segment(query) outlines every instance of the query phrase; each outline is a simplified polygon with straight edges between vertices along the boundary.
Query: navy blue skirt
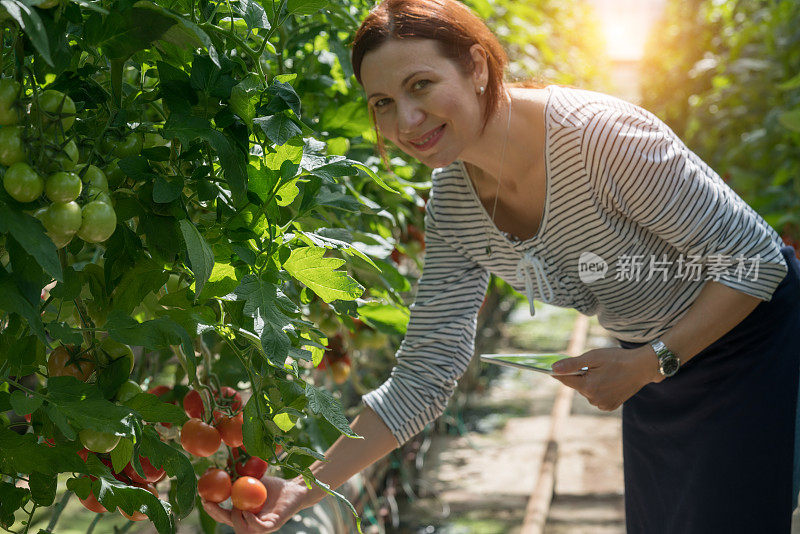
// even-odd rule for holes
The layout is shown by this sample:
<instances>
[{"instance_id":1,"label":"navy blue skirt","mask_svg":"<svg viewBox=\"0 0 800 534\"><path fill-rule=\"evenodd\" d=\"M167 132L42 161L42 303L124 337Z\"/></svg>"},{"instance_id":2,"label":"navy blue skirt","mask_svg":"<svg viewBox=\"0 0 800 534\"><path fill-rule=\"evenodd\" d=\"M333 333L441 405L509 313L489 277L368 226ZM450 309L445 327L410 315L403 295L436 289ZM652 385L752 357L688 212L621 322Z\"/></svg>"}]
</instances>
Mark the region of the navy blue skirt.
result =
<instances>
[{"instance_id":1,"label":"navy blue skirt","mask_svg":"<svg viewBox=\"0 0 800 534\"><path fill-rule=\"evenodd\" d=\"M800 367L800 265L791 247L783 247L781 251L787 261L788 273L769 301L762 302L738 325L681 367L677 374L658 383L649 384L623 404L622 420L626 524L628 534L789 534L791 526L791 514L796 505L797 489L793 487L795 468L795 443ZM618 340L624 349L643 345Z\"/></svg>"}]
</instances>

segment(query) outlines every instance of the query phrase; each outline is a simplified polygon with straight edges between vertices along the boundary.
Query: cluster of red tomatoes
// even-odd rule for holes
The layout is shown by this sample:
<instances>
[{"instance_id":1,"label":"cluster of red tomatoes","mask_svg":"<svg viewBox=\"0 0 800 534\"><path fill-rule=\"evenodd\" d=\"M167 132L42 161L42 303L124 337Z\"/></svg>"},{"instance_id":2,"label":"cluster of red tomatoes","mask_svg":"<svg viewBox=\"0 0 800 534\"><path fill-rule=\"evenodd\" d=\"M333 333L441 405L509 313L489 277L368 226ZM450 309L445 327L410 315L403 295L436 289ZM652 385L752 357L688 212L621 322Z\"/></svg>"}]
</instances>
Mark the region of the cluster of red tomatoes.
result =
<instances>
[{"instance_id":1,"label":"cluster of red tomatoes","mask_svg":"<svg viewBox=\"0 0 800 534\"><path fill-rule=\"evenodd\" d=\"M201 497L209 502L220 503L230 498L233 506L240 510L255 512L260 510L267 498L267 491L261 480L267 469L268 463L262 459L248 454L243 446L243 427L242 398L235 389L226 386L214 392L214 402L219 409L213 411L210 424L206 423L206 414L201 394L196 390L191 390L183 397L183 409L190 418L182 427L180 437L183 448L192 455L206 458L216 453L223 442L231 449L227 469L210 468L198 479L198 491ZM153 391L156 395L162 391Z\"/></svg>"},{"instance_id":2,"label":"cluster of red tomatoes","mask_svg":"<svg viewBox=\"0 0 800 534\"><path fill-rule=\"evenodd\" d=\"M93 164L81 163L79 148L70 132L76 116L76 105L69 96L52 89L24 96L19 82L9 79L0 79L0 170L3 174L3 185L7 193L18 202L32 205L26 206L40 220L56 246L60 248L68 244L76 235L86 242L97 243L107 240L115 231L117 219L108 190L108 179L105 172ZM42 201L42 194L49 202Z\"/></svg>"}]
</instances>

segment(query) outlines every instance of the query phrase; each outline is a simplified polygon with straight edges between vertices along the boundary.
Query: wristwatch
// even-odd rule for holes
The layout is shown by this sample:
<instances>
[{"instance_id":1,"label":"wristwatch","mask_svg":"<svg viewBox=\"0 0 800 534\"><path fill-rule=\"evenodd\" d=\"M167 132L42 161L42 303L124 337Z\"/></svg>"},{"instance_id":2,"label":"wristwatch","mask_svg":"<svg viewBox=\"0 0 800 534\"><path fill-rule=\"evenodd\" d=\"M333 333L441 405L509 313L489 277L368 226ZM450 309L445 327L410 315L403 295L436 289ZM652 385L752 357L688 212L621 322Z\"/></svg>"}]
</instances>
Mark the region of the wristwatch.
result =
<instances>
[{"instance_id":1,"label":"wristwatch","mask_svg":"<svg viewBox=\"0 0 800 534\"><path fill-rule=\"evenodd\" d=\"M678 371L681 362L677 356L670 350L666 346L659 338L649 343L658 357L659 363L659 370L662 375L666 377L672 376Z\"/></svg>"}]
</instances>

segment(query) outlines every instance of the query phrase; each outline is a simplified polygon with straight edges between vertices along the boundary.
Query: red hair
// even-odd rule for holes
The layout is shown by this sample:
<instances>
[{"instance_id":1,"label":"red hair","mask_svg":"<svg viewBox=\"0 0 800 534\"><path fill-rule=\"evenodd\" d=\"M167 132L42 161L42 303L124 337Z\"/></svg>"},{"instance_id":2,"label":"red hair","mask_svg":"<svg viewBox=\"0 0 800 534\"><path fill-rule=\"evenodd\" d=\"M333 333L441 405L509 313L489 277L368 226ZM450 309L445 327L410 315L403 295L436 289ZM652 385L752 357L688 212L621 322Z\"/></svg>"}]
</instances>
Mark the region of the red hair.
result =
<instances>
[{"instance_id":1,"label":"red hair","mask_svg":"<svg viewBox=\"0 0 800 534\"><path fill-rule=\"evenodd\" d=\"M352 46L351 61L356 79L362 86L361 67L365 54L380 47L384 43L392 39L400 40L414 38L436 40L443 56L456 62L465 76L471 74L475 68L469 49L474 44L480 44L487 52L488 81L485 94L486 101L481 132L485 129L489 119L498 107L502 96L504 70L508 62L507 55L498 40L481 19L464 4L456 0L384 0L370 11L355 34ZM374 111L370 110L378 142L378 148L385 165L389 168L382 137L378 131Z\"/></svg>"}]
</instances>

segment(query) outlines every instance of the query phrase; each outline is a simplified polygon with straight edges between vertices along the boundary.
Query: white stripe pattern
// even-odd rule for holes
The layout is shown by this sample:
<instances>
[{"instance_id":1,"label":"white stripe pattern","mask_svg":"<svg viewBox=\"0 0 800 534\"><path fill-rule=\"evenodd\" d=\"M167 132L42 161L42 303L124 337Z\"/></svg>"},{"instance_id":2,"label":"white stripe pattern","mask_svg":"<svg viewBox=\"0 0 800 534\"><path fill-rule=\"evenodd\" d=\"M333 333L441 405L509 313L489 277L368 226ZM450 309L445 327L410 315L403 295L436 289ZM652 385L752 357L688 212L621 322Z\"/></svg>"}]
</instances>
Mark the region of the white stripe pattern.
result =
<instances>
[{"instance_id":1,"label":"white stripe pattern","mask_svg":"<svg viewBox=\"0 0 800 534\"><path fill-rule=\"evenodd\" d=\"M779 235L655 115L633 104L598 92L550 85L545 115L545 156L547 183L543 218L537 235L525 240L514 240L496 228L479 200L461 160L432 171L433 185L426 210L426 247L423 273L420 279L406 335L396 354L397 363L387 381L361 399L381 417L401 445L441 414L473 355L477 314L492 272L529 298L532 316L534 298L594 316L617 338L633 342L647 342L663 334L683 316L704 285L708 267L714 257L759 259L757 278L722 273L718 282L767 301L787 272ZM643 274L647 273L651 257L672 266L696 255L704 267L703 278L644 276L630 280L615 276L633 254L645 258ZM589 251L607 262L607 275L585 284L579 274L579 257Z\"/></svg>"}]
</instances>

